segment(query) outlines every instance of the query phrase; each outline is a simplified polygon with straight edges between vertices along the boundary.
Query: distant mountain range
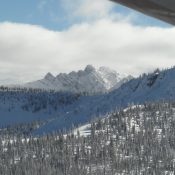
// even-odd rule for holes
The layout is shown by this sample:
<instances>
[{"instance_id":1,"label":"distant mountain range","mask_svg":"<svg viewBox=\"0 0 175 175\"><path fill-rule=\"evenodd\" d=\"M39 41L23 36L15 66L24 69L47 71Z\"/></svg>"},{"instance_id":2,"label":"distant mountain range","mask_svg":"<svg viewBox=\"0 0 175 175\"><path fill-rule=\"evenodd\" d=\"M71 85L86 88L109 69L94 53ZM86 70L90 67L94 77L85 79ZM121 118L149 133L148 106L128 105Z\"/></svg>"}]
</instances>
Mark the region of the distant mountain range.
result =
<instances>
[{"instance_id":1,"label":"distant mountain range","mask_svg":"<svg viewBox=\"0 0 175 175\"><path fill-rule=\"evenodd\" d=\"M98 93L102 93L111 91L112 89L116 89L118 88L124 83L128 81L133 78L132 76L128 76L122 75L111 69L107 67L101 67L98 69L95 68L91 65L87 65L85 69L84 70L80 70L77 72L73 71L68 74L64 73L61 73L55 77L51 73L47 73L47 74L43 79L36 81L27 83L22 86L27 87L34 88L49 89L53 89L59 91L68 92L79 93L86 92L91 94Z\"/></svg>"},{"instance_id":2,"label":"distant mountain range","mask_svg":"<svg viewBox=\"0 0 175 175\"><path fill-rule=\"evenodd\" d=\"M107 114L118 109L127 107L129 103L130 104L141 104L152 101L170 100L175 101L175 68L171 68L163 71L156 70L152 73L148 74L144 74L137 78L132 79L123 84L118 88L112 91L102 94L96 94L92 95L84 94L77 94L65 92L61 92L57 91L55 92L36 90L35 89L31 90L26 89L22 90L18 89L0 89L0 114L1 126L6 125L23 122L27 122L39 119L40 120L50 120L46 124L41 127L37 129L36 134L46 133L60 129L70 129L74 125L76 126L80 124L86 123L92 120L97 117L103 117ZM86 71L93 68L88 66L85 70Z\"/></svg>"},{"instance_id":3,"label":"distant mountain range","mask_svg":"<svg viewBox=\"0 0 175 175\"><path fill-rule=\"evenodd\" d=\"M133 104L142 104L146 102L162 101L175 101L175 68L165 70L161 71L157 69L152 73L147 74L143 74L143 75L133 79L123 84L117 89L105 94L90 96L85 96L81 97L74 103L65 110L67 111L63 117L57 118L49 124L42 127L36 132L41 134L44 130L49 132L53 130L57 127L62 128L62 126L66 127L67 124L68 128L73 124L77 125L80 123L85 123L92 120L97 117L103 117L107 114L116 110L128 107L128 105Z\"/></svg>"}]
</instances>

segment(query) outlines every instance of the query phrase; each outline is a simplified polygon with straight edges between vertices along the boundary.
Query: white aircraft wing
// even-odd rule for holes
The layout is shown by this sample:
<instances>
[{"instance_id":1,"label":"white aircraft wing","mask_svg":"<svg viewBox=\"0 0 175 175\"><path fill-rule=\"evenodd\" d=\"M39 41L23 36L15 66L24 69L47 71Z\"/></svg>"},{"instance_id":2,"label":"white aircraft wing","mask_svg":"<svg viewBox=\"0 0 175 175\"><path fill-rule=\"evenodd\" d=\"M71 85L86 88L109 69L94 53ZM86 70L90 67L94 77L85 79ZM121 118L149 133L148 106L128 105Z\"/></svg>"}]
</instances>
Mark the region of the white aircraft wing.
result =
<instances>
[{"instance_id":1,"label":"white aircraft wing","mask_svg":"<svg viewBox=\"0 0 175 175\"><path fill-rule=\"evenodd\" d=\"M169 23L175 25L175 0L110 0L119 3L123 5L141 12L147 15L151 16Z\"/></svg>"}]
</instances>

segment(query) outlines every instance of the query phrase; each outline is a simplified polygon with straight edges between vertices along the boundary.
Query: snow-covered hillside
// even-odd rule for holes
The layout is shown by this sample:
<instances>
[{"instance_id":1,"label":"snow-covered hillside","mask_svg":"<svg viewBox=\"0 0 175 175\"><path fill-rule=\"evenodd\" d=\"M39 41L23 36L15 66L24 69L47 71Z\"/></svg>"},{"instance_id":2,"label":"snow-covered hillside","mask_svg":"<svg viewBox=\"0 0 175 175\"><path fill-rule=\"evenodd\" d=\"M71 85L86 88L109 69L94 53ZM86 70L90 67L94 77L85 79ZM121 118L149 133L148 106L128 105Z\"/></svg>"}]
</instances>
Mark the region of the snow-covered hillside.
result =
<instances>
[{"instance_id":1,"label":"snow-covered hillside","mask_svg":"<svg viewBox=\"0 0 175 175\"><path fill-rule=\"evenodd\" d=\"M119 175L129 174L130 175L141 175L143 174L148 175L152 174L173 175L175 172L174 166L175 158L174 149L175 151L174 142L175 137L174 135L175 129L174 124L175 126L175 103L155 102L157 103L149 103L142 105L131 106L124 110L123 110L109 114L103 119L99 119L89 124L80 127L72 131L76 138L83 138L85 139L84 143L86 143L84 147L86 151L87 150L94 151L94 154L97 155L103 152L102 157L105 156L107 157L103 159L105 163L91 165L93 168L93 173L100 172L103 174L104 170L106 175L116 174ZM100 160L99 156L97 159Z\"/></svg>"},{"instance_id":2,"label":"snow-covered hillside","mask_svg":"<svg viewBox=\"0 0 175 175\"><path fill-rule=\"evenodd\" d=\"M146 101L173 100L175 100L175 68L162 71L156 70L154 73L146 75L146 73L138 78L130 80L131 81L125 83L119 88L110 92L105 94L91 95L82 95L78 94L64 93L44 91L37 90L36 92L31 90L20 91L2 90L0 96L0 115L1 125L5 125L13 123L25 122L32 121L36 119L44 120L51 119L46 125L44 125L36 130L35 134L39 134L51 132L60 129L68 129L72 127L72 124L76 126L80 124L86 123L92 120L97 117L102 116L114 110L126 107L132 103L138 104L142 104Z\"/></svg>"},{"instance_id":3,"label":"snow-covered hillside","mask_svg":"<svg viewBox=\"0 0 175 175\"><path fill-rule=\"evenodd\" d=\"M28 132L37 126L33 123L32 125L21 125L17 127L0 130L0 158L1 162L0 174L5 175L19 175L23 174L28 175L109 175L174 175L175 173L175 117L175 102L158 102L156 103L147 103L143 105L139 105L131 106L124 110L110 113L103 119L98 119L76 129L75 128L67 133L58 133L56 132L39 137L28 135ZM27 134L23 134L26 130Z\"/></svg>"},{"instance_id":4,"label":"snow-covered hillside","mask_svg":"<svg viewBox=\"0 0 175 175\"><path fill-rule=\"evenodd\" d=\"M61 73L55 77L50 73L49 73L42 79L34 82L30 82L24 85L24 87L28 87L46 89L54 89L59 91L79 93L85 92L90 94L107 92L113 88L117 88L119 87L125 82L131 79L133 77L131 76L127 76L121 75L115 71L110 69L106 67L100 67L99 69L95 69L92 65L87 65L85 69L77 72L74 71L68 74L65 73Z\"/></svg>"},{"instance_id":5,"label":"snow-covered hillside","mask_svg":"<svg viewBox=\"0 0 175 175\"><path fill-rule=\"evenodd\" d=\"M98 116L103 116L107 113L113 111L117 109L124 108L128 106L128 104L134 103L135 104L142 104L145 102L150 101L171 100L175 100L175 79L174 81L175 73L175 68L170 69L159 72L158 70L151 74L140 76L139 78L133 79L128 82L124 84L118 89L111 92L107 94L92 96L88 96L80 97L78 101L68 108L67 107L66 119L62 116L61 118L57 118L52 122L42 127L38 131L38 133L45 131L49 132L55 128L64 126L65 127L69 126L69 127L73 124L78 125L78 124L87 122ZM70 119L66 122L67 117Z\"/></svg>"}]
</instances>

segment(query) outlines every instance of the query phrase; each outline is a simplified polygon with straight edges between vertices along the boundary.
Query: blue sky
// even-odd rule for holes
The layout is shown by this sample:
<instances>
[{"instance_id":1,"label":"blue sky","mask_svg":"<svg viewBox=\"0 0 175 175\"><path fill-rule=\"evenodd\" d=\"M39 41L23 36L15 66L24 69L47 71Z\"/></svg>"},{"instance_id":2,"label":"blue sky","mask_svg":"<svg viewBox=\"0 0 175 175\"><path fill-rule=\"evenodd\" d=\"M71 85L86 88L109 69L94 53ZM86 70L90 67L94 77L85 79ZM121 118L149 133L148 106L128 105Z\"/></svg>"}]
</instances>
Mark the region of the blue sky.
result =
<instances>
[{"instance_id":1,"label":"blue sky","mask_svg":"<svg viewBox=\"0 0 175 175\"><path fill-rule=\"evenodd\" d=\"M91 64L96 67L105 66L109 67L120 73L130 74L136 76L145 72L150 72L157 68L166 68L175 65L175 51L174 47L175 43L175 28L172 26L158 20L151 18L119 5L106 0L31 0L27 1L21 0L3 0L0 6L0 84L16 84L41 79L48 71L56 75L62 72L68 73L69 71L83 69L87 64Z\"/></svg>"},{"instance_id":2,"label":"blue sky","mask_svg":"<svg viewBox=\"0 0 175 175\"><path fill-rule=\"evenodd\" d=\"M10 0L5 0L2 2L1 0L0 11L0 22L9 21L9 22L24 23L43 26L44 27L51 30L64 30L74 24L80 23L85 21L85 18L81 19L81 16L75 18L70 20L69 18L70 14L73 11L67 11L62 0L29 0L31 1L17 0L14 1ZM140 25L157 26L168 27L169 25L165 23L146 16L129 9L122 6L116 4L113 8L113 12L120 13L126 16L132 14L133 14L138 17L132 21L135 24ZM110 2L111 4L114 2Z\"/></svg>"}]
</instances>

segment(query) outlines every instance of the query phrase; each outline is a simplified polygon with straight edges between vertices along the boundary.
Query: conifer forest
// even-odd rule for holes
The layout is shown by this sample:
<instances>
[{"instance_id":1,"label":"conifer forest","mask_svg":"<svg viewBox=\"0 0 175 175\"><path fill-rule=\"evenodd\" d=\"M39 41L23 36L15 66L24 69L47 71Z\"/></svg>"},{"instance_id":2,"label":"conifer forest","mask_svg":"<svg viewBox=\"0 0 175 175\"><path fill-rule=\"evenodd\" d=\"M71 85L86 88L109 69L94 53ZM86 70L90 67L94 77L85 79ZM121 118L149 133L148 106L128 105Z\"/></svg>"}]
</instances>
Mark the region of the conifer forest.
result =
<instances>
[{"instance_id":1,"label":"conifer forest","mask_svg":"<svg viewBox=\"0 0 175 175\"><path fill-rule=\"evenodd\" d=\"M42 123L38 121L28 124L24 124L5 127L0 130L0 174L5 175L91 175L175 175L175 102L171 101L167 102L163 101L146 103L142 105L132 105L125 109L107 114L104 118L98 118L87 124L77 128L73 128L69 131L60 132L60 131L47 134L40 136L35 136L31 134L34 129Z\"/></svg>"}]
</instances>

